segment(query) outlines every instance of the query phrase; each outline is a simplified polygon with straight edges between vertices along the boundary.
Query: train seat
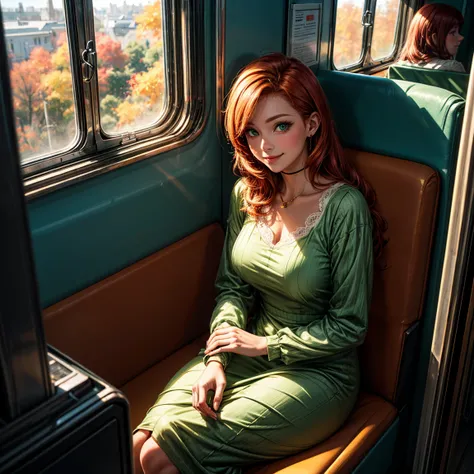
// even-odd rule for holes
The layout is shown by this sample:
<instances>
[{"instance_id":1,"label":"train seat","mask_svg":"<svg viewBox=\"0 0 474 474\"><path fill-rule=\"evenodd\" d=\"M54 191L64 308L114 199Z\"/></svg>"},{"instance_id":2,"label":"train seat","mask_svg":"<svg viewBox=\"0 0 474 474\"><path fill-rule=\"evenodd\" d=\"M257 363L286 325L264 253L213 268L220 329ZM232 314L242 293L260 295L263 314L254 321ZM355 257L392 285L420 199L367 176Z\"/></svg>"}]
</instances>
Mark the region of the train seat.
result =
<instances>
[{"instance_id":1,"label":"train seat","mask_svg":"<svg viewBox=\"0 0 474 474\"><path fill-rule=\"evenodd\" d=\"M219 225L213 224L47 309L44 314L47 341L123 390L130 402L132 427L138 423L172 374L198 352L204 340L214 297L213 283L223 242L223 232ZM399 391L407 329L420 318L438 193L438 175L430 168L421 164L354 150L346 150L346 154L374 186L378 194L380 210L388 222L388 242L383 259L384 269L376 272L368 336L360 352L363 377L363 389L356 408L344 426L329 439L310 450L265 466L252 467L251 473L295 472L350 472L396 421Z\"/></svg>"},{"instance_id":2,"label":"train seat","mask_svg":"<svg viewBox=\"0 0 474 474\"><path fill-rule=\"evenodd\" d=\"M455 93L466 99L469 78L469 74L457 72L449 71L427 69L413 66L395 64L389 67L387 77L390 79L409 81L439 87Z\"/></svg>"}]
</instances>

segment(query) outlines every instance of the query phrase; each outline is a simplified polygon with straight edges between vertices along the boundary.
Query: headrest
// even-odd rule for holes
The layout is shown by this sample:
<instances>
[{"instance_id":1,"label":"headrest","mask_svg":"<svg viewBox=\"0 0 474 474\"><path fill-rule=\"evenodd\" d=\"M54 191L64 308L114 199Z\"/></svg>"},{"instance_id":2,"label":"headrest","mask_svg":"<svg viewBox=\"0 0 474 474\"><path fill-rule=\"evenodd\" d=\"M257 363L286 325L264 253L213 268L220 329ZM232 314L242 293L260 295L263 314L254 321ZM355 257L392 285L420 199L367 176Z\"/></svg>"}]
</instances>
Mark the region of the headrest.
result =
<instances>
[{"instance_id":1,"label":"headrest","mask_svg":"<svg viewBox=\"0 0 474 474\"><path fill-rule=\"evenodd\" d=\"M464 108L465 101L457 94L427 85L358 74L330 71L320 71L318 78L326 94L338 132L344 146L419 162L431 166L442 173L452 165L453 150L457 148L460 122Z\"/></svg>"},{"instance_id":2,"label":"headrest","mask_svg":"<svg viewBox=\"0 0 474 474\"><path fill-rule=\"evenodd\" d=\"M414 66L400 65L395 64L388 68L388 79L402 80L429 85L445 89L466 98L469 79L469 75L464 73L449 71L428 69Z\"/></svg>"}]
</instances>

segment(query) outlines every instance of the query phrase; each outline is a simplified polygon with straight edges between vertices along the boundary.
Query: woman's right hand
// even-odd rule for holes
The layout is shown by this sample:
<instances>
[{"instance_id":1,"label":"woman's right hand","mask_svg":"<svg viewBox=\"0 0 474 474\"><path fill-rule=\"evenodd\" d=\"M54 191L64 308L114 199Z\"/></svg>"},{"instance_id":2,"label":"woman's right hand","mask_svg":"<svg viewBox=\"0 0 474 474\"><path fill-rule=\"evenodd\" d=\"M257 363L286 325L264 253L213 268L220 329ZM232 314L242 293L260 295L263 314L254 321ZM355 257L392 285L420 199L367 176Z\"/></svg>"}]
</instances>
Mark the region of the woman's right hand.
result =
<instances>
[{"instance_id":1,"label":"woman's right hand","mask_svg":"<svg viewBox=\"0 0 474 474\"><path fill-rule=\"evenodd\" d=\"M203 415L217 420L216 412L218 409L222 400L226 384L226 376L221 362L210 360L207 365L198 381L192 386L192 399L193 407ZM209 390L214 390L213 412L207 403L207 397Z\"/></svg>"}]
</instances>

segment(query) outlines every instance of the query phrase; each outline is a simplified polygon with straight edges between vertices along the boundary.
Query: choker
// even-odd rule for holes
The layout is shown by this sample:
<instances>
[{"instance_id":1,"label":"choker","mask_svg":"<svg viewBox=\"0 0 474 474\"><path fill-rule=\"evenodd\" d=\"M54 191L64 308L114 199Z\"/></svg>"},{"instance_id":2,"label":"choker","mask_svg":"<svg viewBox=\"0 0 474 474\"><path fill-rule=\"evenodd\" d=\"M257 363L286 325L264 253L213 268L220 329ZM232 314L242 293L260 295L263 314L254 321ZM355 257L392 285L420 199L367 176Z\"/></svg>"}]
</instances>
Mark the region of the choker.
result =
<instances>
[{"instance_id":1,"label":"choker","mask_svg":"<svg viewBox=\"0 0 474 474\"><path fill-rule=\"evenodd\" d=\"M306 169L308 167L306 166L294 172L287 172L281 171L282 174L288 175L292 175L297 174Z\"/></svg>"}]
</instances>

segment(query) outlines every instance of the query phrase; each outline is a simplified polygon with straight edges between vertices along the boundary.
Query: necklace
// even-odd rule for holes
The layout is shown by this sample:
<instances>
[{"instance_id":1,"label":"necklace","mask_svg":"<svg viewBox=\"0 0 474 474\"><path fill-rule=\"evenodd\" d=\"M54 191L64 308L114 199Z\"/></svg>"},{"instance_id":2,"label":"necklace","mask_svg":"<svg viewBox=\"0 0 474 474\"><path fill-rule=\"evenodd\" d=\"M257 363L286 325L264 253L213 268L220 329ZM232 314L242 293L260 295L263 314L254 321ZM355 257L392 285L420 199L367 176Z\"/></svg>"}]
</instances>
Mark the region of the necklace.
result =
<instances>
[{"instance_id":1,"label":"necklace","mask_svg":"<svg viewBox=\"0 0 474 474\"><path fill-rule=\"evenodd\" d=\"M306 166L304 166L304 167L294 172L287 172L281 171L282 174L288 175L292 175L297 174L306 169Z\"/></svg>"},{"instance_id":2,"label":"necklace","mask_svg":"<svg viewBox=\"0 0 474 474\"><path fill-rule=\"evenodd\" d=\"M305 187L304 185L303 188L300 193L297 194L292 198L287 201L284 201L282 197L282 195L280 192L279 194L281 202L280 208L283 209L287 208L291 203L292 203L299 197L303 194Z\"/></svg>"}]
</instances>

